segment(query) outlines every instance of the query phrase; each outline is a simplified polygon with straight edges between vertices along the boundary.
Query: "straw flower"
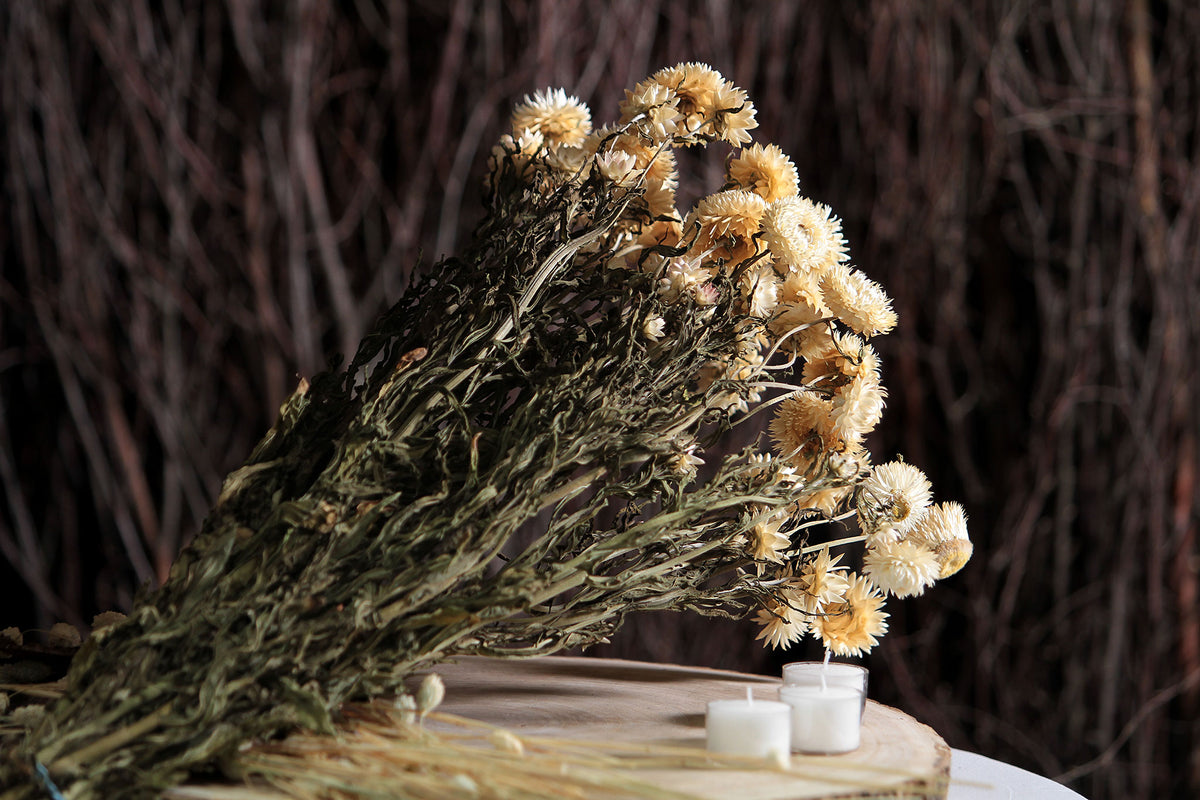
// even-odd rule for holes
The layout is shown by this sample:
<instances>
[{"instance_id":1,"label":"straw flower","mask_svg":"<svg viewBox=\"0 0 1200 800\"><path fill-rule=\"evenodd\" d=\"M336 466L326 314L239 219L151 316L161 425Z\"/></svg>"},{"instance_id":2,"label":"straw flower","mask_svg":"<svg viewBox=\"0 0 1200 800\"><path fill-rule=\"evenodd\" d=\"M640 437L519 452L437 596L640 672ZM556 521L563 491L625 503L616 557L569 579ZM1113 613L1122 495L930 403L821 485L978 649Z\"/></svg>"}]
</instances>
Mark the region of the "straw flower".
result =
<instances>
[{"instance_id":1,"label":"straw flower","mask_svg":"<svg viewBox=\"0 0 1200 800\"><path fill-rule=\"evenodd\" d=\"M915 524L908 534L908 538L933 549L941 568L940 577L944 578L954 574L966 564L973 552L973 546L968 535L966 515L962 506L956 502L944 502L931 507Z\"/></svg>"},{"instance_id":2,"label":"straw flower","mask_svg":"<svg viewBox=\"0 0 1200 800\"><path fill-rule=\"evenodd\" d=\"M668 468L675 476L685 479L693 479L697 474L697 467L705 463L702 459L695 455L698 446L694 441L684 446L679 447L676 453L668 460Z\"/></svg>"},{"instance_id":3,"label":"straw flower","mask_svg":"<svg viewBox=\"0 0 1200 800\"><path fill-rule=\"evenodd\" d=\"M549 144L573 146L581 144L592 128L590 109L575 96L569 96L560 88L534 92L532 97L527 95L514 109L512 117L512 130L516 133L527 129L541 134Z\"/></svg>"},{"instance_id":4,"label":"straw flower","mask_svg":"<svg viewBox=\"0 0 1200 800\"><path fill-rule=\"evenodd\" d=\"M698 133L711 116L717 91L724 82L724 78L713 68L703 63L689 62L661 69L645 81L635 86L635 93L644 92L647 83L656 83L674 92L678 99L678 107L686 135Z\"/></svg>"},{"instance_id":5,"label":"straw flower","mask_svg":"<svg viewBox=\"0 0 1200 800\"><path fill-rule=\"evenodd\" d=\"M663 317L659 316L655 316L644 321L642 328L642 332L645 337L651 341L656 341L662 338L665 333L665 321Z\"/></svg>"},{"instance_id":6,"label":"straw flower","mask_svg":"<svg viewBox=\"0 0 1200 800\"><path fill-rule=\"evenodd\" d=\"M941 566L934 551L914 541L879 539L864 552L863 572L880 590L899 598L920 595L940 577Z\"/></svg>"},{"instance_id":7,"label":"straw flower","mask_svg":"<svg viewBox=\"0 0 1200 800\"><path fill-rule=\"evenodd\" d=\"M755 639L764 640L766 644L775 649L786 649L792 644L801 639L809 629L808 617L782 602L773 601L756 613L755 621L763 627Z\"/></svg>"},{"instance_id":8,"label":"straw flower","mask_svg":"<svg viewBox=\"0 0 1200 800\"><path fill-rule=\"evenodd\" d=\"M833 215L830 208L803 197L791 196L777 199L769 205L762 216L762 229L763 239L772 254L791 270L803 273L808 272L821 275L832 265L848 259L847 246L842 234L840 220Z\"/></svg>"},{"instance_id":9,"label":"straw flower","mask_svg":"<svg viewBox=\"0 0 1200 800\"><path fill-rule=\"evenodd\" d=\"M814 340L813 347L807 352L807 359L801 374L806 385L836 386L858 377L878 383L880 379L880 367L878 355L873 347L854 334L841 330L824 328L829 334L820 340Z\"/></svg>"},{"instance_id":10,"label":"straw flower","mask_svg":"<svg viewBox=\"0 0 1200 800\"><path fill-rule=\"evenodd\" d=\"M937 504L931 507L918 519L908 535L912 539L934 548L940 544L959 539L968 540L967 522L964 509L959 503L951 501Z\"/></svg>"},{"instance_id":11,"label":"straw flower","mask_svg":"<svg viewBox=\"0 0 1200 800\"><path fill-rule=\"evenodd\" d=\"M772 484L795 485L798 480L795 468L772 453L754 453L749 458L749 462L754 468L752 474L757 478L770 478Z\"/></svg>"},{"instance_id":12,"label":"straw flower","mask_svg":"<svg viewBox=\"0 0 1200 800\"><path fill-rule=\"evenodd\" d=\"M773 270L765 266L757 266L748 270L741 276L739 284L746 313L755 317L766 318L770 316L778 305L780 283Z\"/></svg>"},{"instance_id":13,"label":"straw flower","mask_svg":"<svg viewBox=\"0 0 1200 800\"><path fill-rule=\"evenodd\" d=\"M698 287L707 283L713 276L713 271L707 268L702 267L698 258L689 258L680 256L669 260L663 274L658 283L658 293L667 303L674 303L683 296L692 292Z\"/></svg>"},{"instance_id":14,"label":"straw flower","mask_svg":"<svg viewBox=\"0 0 1200 800\"><path fill-rule=\"evenodd\" d=\"M800 509L809 510L817 510L828 516L833 516L850 496L853 488L849 486L832 486L825 489L809 490L806 494L797 504Z\"/></svg>"},{"instance_id":15,"label":"straw flower","mask_svg":"<svg viewBox=\"0 0 1200 800\"><path fill-rule=\"evenodd\" d=\"M828 318L828 312L801 298L795 297L788 299L788 281L785 280L781 289L781 298L776 307L775 315L768 321L768 328L780 343L780 349L796 354L805 359L811 359L819 356L827 351L830 338L828 326L825 322Z\"/></svg>"},{"instance_id":16,"label":"straw flower","mask_svg":"<svg viewBox=\"0 0 1200 800\"><path fill-rule=\"evenodd\" d=\"M697 144L707 140L722 140L737 146L750 141L749 131L757 126L754 107L743 91L727 81L715 70L706 64L689 62L662 69L636 86L627 98L622 117L628 116L628 121L636 121L641 113L649 114L650 109L663 106L662 95L653 94L651 87L654 83L669 90L675 95L679 118L675 120L674 141L678 144Z\"/></svg>"},{"instance_id":17,"label":"straw flower","mask_svg":"<svg viewBox=\"0 0 1200 800\"><path fill-rule=\"evenodd\" d=\"M838 387L832 398L831 418L833 423L832 432L845 441L857 440L874 429L882 418L886 390L879 381L868 373L854 375L848 384Z\"/></svg>"},{"instance_id":18,"label":"straw flower","mask_svg":"<svg viewBox=\"0 0 1200 800\"><path fill-rule=\"evenodd\" d=\"M597 154L594 158L597 169L606 179L619 186L630 186L636 181L637 158L632 154L618 150L611 150L604 153Z\"/></svg>"},{"instance_id":19,"label":"straw flower","mask_svg":"<svg viewBox=\"0 0 1200 800\"><path fill-rule=\"evenodd\" d=\"M795 165L776 144L765 145L756 144L743 150L729 162L727 170L727 187L752 191L761 196L769 203L779 199L797 194L799 181Z\"/></svg>"},{"instance_id":20,"label":"straw flower","mask_svg":"<svg viewBox=\"0 0 1200 800\"><path fill-rule=\"evenodd\" d=\"M790 516L784 511L770 515L755 522L749 529L749 552L756 561L784 564L783 554L790 545L789 535L780 532L780 529ZM750 518L761 516L764 511L760 508L752 508ZM759 576L763 573L765 564L759 563L757 567Z\"/></svg>"},{"instance_id":21,"label":"straw flower","mask_svg":"<svg viewBox=\"0 0 1200 800\"><path fill-rule=\"evenodd\" d=\"M842 556L831 557L829 550L826 546L814 557L803 565L798 576L789 582L784 594L802 610L810 614L820 613L829 606L843 602L850 587L850 582L844 573L846 568L838 565Z\"/></svg>"},{"instance_id":22,"label":"straw flower","mask_svg":"<svg viewBox=\"0 0 1200 800\"><path fill-rule=\"evenodd\" d=\"M744 91L727 82L723 82L718 88L713 99L713 118L709 126L715 132L716 138L738 147L751 141L751 135L747 132L757 127L756 110Z\"/></svg>"},{"instance_id":23,"label":"straw flower","mask_svg":"<svg viewBox=\"0 0 1200 800\"><path fill-rule=\"evenodd\" d=\"M665 181L649 179L645 182L644 193L642 199L649 213L650 217L660 221L664 218L671 218L678 230L675 235L675 242L679 239L682 233L682 221L678 217L676 209L675 179Z\"/></svg>"},{"instance_id":24,"label":"straw flower","mask_svg":"<svg viewBox=\"0 0 1200 800\"><path fill-rule=\"evenodd\" d=\"M827 649L840 656L859 656L869 651L887 631L887 614L881 610L885 599L877 588L866 578L851 573L844 601L827 607L823 616L813 618L811 622L814 635L821 639Z\"/></svg>"},{"instance_id":25,"label":"straw flower","mask_svg":"<svg viewBox=\"0 0 1200 800\"><path fill-rule=\"evenodd\" d=\"M633 90L625 90L625 100L620 106L620 124L635 124L641 134L657 142L667 141L675 134L682 116L678 107L679 97L672 89L651 79L638 84Z\"/></svg>"},{"instance_id":26,"label":"straw flower","mask_svg":"<svg viewBox=\"0 0 1200 800\"><path fill-rule=\"evenodd\" d=\"M430 673L423 678L416 694L416 707L421 717L433 710L441 703L445 695L445 687L441 678L435 673Z\"/></svg>"},{"instance_id":27,"label":"straw flower","mask_svg":"<svg viewBox=\"0 0 1200 800\"><path fill-rule=\"evenodd\" d=\"M769 425L769 433L783 455L793 459L811 454L830 427L830 416L833 404L813 391L793 394L780 403L777 411Z\"/></svg>"},{"instance_id":28,"label":"straw flower","mask_svg":"<svg viewBox=\"0 0 1200 800\"><path fill-rule=\"evenodd\" d=\"M501 136L497 145L493 146L489 164L489 173L485 182L489 188L494 188L494 177L506 161L510 161L516 176L523 181L529 181L536 173L536 161L545 157L545 139L539 132L525 128L515 136L506 134Z\"/></svg>"},{"instance_id":29,"label":"straw flower","mask_svg":"<svg viewBox=\"0 0 1200 800\"><path fill-rule=\"evenodd\" d=\"M759 250L753 237L757 234L760 220L765 208L765 202L756 194L742 190L729 190L710 195L700 200L685 222L685 229L700 228L692 251L699 252L712 251L712 256L727 263L737 264L757 254Z\"/></svg>"},{"instance_id":30,"label":"straw flower","mask_svg":"<svg viewBox=\"0 0 1200 800\"><path fill-rule=\"evenodd\" d=\"M598 154L602 145L608 151L622 152L634 156L636 169L644 174L647 185L653 185L673 189L677 183L677 176L674 156L671 150L636 134L605 127L594 132L584 141L583 148Z\"/></svg>"},{"instance_id":31,"label":"straw flower","mask_svg":"<svg viewBox=\"0 0 1200 800\"><path fill-rule=\"evenodd\" d=\"M867 525L863 527L882 527L885 522L887 528L903 535L926 511L932 502L932 486L924 472L917 467L902 461L892 461L875 466L870 475L860 486L860 518L865 517L882 520L879 526Z\"/></svg>"},{"instance_id":32,"label":"straw flower","mask_svg":"<svg viewBox=\"0 0 1200 800\"><path fill-rule=\"evenodd\" d=\"M821 284L826 302L833 313L855 331L865 336L887 333L894 328L898 317L892 308L890 299L879 284L869 279L861 272L839 264L833 266L822 275Z\"/></svg>"},{"instance_id":33,"label":"straw flower","mask_svg":"<svg viewBox=\"0 0 1200 800\"><path fill-rule=\"evenodd\" d=\"M574 176L583 174L593 154L581 146L559 146L550 149L546 154L546 162L548 167L562 178L570 178Z\"/></svg>"}]
</instances>

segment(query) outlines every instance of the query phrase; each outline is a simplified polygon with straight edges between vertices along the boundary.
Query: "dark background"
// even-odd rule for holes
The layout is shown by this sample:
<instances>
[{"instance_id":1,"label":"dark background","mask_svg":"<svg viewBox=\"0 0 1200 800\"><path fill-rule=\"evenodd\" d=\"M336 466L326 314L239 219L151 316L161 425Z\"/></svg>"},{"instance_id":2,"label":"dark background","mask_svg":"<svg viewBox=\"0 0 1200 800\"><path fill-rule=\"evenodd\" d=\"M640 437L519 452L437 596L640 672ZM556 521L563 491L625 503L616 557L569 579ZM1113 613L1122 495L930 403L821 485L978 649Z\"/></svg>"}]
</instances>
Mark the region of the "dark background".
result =
<instances>
[{"instance_id":1,"label":"dark background","mask_svg":"<svg viewBox=\"0 0 1200 800\"><path fill-rule=\"evenodd\" d=\"M556 2L314 2L5 2L0 5L0 257L0 581L4 587L2 625L45 628L59 619L85 626L98 610L127 608L137 584L157 581L208 510L224 475L246 456L296 382L355 345L364 328L419 270L460 245L479 213L478 185L486 154L524 93L559 85L590 103L598 124L613 120L624 89L665 64L704 60L748 91L759 109L756 141L778 143L797 163L804 192L841 215L855 263L888 289L901 316L898 331L878 341L891 398L872 448L879 462L900 453L929 472L939 496L965 503L977 552L967 568L922 598L890 604L892 631L870 657L873 696L928 722L950 742L1062 779L1091 798L1197 797L1200 787L1196 713L1200 680L1196 479L1200 266L1200 10L1191 2L1044 0L1037 2ZM632 620L599 654L775 673L783 658L760 649L753 625L666 614ZM719 189L722 154L684 159L686 198Z\"/></svg>"}]
</instances>

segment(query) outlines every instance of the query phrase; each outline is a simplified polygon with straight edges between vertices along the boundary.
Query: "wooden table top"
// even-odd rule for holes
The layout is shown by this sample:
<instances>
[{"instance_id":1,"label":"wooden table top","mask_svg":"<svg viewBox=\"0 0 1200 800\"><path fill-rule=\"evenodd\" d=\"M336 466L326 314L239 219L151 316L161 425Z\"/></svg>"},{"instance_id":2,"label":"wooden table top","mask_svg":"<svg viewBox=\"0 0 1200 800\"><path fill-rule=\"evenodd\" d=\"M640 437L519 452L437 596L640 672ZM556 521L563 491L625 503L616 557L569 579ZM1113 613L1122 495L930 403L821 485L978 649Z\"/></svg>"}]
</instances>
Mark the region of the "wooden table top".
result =
<instances>
[{"instance_id":1,"label":"wooden table top","mask_svg":"<svg viewBox=\"0 0 1200 800\"><path fill-rule=\"evenodd\" d=\"M705 709L709 700L745 698L749 686L758 700L775 700L779 679L718 670L607 659L564 657L544 657L528 660L468 658L436 667L446 686L446 697L439 710L508 728L518 735L554 737L575 740L643 743L705 749ZM868 700L864 715L861 748L849 754L819 757L792 755L790 770L670 769L637 769L637 777L659 786L705 798L743 798L747 800L786 800L867 797L898 794L909 798L945 798L951 750L933 730L900 711Z\"/></svg>"}]
</instances>

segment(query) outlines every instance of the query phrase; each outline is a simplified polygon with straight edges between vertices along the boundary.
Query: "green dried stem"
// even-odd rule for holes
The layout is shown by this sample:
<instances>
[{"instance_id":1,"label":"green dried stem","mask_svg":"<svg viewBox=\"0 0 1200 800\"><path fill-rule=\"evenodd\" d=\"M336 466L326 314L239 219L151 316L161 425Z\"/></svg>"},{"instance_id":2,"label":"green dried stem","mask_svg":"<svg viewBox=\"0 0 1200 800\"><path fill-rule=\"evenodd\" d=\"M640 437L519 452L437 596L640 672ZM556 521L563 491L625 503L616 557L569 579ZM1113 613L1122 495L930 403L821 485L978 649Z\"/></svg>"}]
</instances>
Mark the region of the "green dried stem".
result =
<instances>
[{"instance_id":1,"label":"green dried stem","mask_svg":"<svg viewBox=\"0 0 1200 800\"><path fill-rule=\"evenodd\" d=\"M400 690L403 676L443 659L472 652L526 657L602 640L633 610L670 608L736 615L768 590L746 572L738 511L748 503L777 508L793 498L742 460L730 459L694 491L672 467L681 435L695 435L715 418L692 381L706 360L730 351L735 318L729 301L717 305L717 324L689 324L686 304L669 308L622 273L605 270L603 241L636 193L593 182L572 184L550 194L500 189L471 253L444 263L379 321L347 368L322 374L298 389L244 466L230 475L200 535L175 564L164 587L141 598L128 620L89 640L72 664L65 695L2 766L7 798L32 797L37 763L73 798L150 796L229 756L241 743L295 728L327 733L342 702ZM670 316L680 333L669 346L649 346L638 333L650 313ZM498 560L536 519L542 526L532 543Z\"/></svg>"}]
</instances>

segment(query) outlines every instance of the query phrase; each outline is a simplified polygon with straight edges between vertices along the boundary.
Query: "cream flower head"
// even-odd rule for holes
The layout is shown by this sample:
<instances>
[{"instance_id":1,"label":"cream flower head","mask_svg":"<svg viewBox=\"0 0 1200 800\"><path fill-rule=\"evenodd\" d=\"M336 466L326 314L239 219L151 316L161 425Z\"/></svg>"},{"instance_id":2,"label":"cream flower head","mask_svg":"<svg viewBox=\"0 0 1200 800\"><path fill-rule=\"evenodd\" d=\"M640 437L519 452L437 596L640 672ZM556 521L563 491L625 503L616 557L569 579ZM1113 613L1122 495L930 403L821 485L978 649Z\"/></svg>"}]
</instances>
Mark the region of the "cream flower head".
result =
<instances>
[{"instance_id":1,"label":"cream flower head","mask_svg":"<svg viewBox=\"0 0 1200 800\"><path fill-rule=\"evenodd\" d=\"M695 441L681 445L677 444L677 449L668 462L670 471L678 477L690 480L696 476L698 466L705 463L702 459L695 455L698 445Z\"/></svg>"},{"instance_id":2,"label":"cream flower head","mask_svg":"<svg viewBox=\"0 0 1200 800\"><path fill-rule=\"evenodd\" d=\"M737 146L750 141L749 131L757 126L754 107L743 91L727 81L715 70L706 64L691 62L664 68L636 86L633 92L635 98L647 97L650 84L658 84L672 91L677 96L677 106L680 117L676 122L675 141L682 144L695 144L705 140L722 140ZM640 104L635 100L630 100L630 111L636 109Z\"/></svg>"},{"instance_id":3,"label":"cream flower head","mask_svg":"<svg viewBox=\"0 0 1200 800\"><path fill-rule=\"evenodd\" d=\"M505 164L511 165L514 175L525 182L531 182L539 172L539 166L544 163L546 152L544 137L537 131L524 128L515 135L503 134L493 148L489 162L489 173L484 184L490 187L495 185L495 178L502 170Z\"/></svg>"},{"instance_id":4,"label":"cream flower head","mask_svg":"<svg viewBox=\"0 0 1200 800\"><path fill-rule=\"evenodd\" d=\"M626 90L625 100L620 106L620 123L634 125L641 134L656 142L663 142L673 138L682 117L679 107L679 97L672 88L648 78L632 90Z\"/></svg>"},{"instance_id":5,"label":"cream flower head","mask_svg":"<svg viewBox=\"0 0 1200 800\"><path fill-rule=\"evenodd\" d=\"M897 322L897 316L892 307L890 299L879 284L866 277L863 273L840 264L831 266L822 276L821 281L825 301L833 313L853 330L865 336L887 333L894 328Z\"/></svg>"},{"instance_id":6,"label":"cream flower head","mask_svg":"<svg viewBox=\"0 0 1200 800\"><path fill-rule=\"evenodd\" d=\"M779 199L797 194L799 181L795 165L776 144L765 145L756 144L739 152L729 163L727 169L727 187L752 191L761 196L769 203Z\"/></svg>"},{"instance_id":7,"label":"cream flower head","mask_svg":"<svg viewBox=\"0 0 1200 800\"><path fill-rule=\"evenodd\" d=\"M789 516L786 510L767 515L758 507L752 507L747 523L758 517L749 527L749 553L758 563L758 575L762 574L766 562L784 564L783 555L790 545L789 535L780 532L782 525L788 520Z\"/></svg>"},{"instance_id":8,"label":"cream flower head","mask_svg":"<svg viewBox=\"0 0 1200 800\"><path fill-rule=\"evenodd\" d=\"M940 577L941 566L934 551L916 542L909 540L877 539L874 544L866 549L863 562L863 572L880 590L899 598L920 595Z\"/></svg>"},{"instance_id":9,"label":"cream flower head","mask_svg":"<svg viewBox=\"0 0 1200 800\"><path fill-rule=\"evenodd\" d=\"M617 186L629 186L636 182L637 177L636 173L637 161L635 155L619 150L610 150L603 153L598 153L594 158L596 168L603 177Z\"/></svg>"},{"instance_id":10,"label":"cream flower head","mask_svg":"<svg viewBox=\"0 0 1200 800\"><path fill-rule=\"evenodd\" d=\"M969 538L965 512L961 504L951 501L934 505L918 520L907 534L907 538L932 549L936 555L941 568L940 577L944 578L954 574L962 568L972 555L973 546Z\"/></svg>"},{"instance_id":11,"label":"cream flower head","mask_svg":"<svg viewBox=\"0 0 1200 800\"><path fill-rule=\"evenodd\" d=\"M724 82L724 78L710 66L697 62L688 62L661 69L635 87L635 93L642 93L648 84L653 83L660 85L674 93L681 118L679 122L688 134L698 133L711 116L717 90Z\"/></svg>"},{"instance_id":12,"label":"cream flower head","mask_svg":"<svg viewBox=\"0 0 1200 800\"><path fill-rule=\"evenodd\" d=\"M830 208L803 197L790 196L777 199L769 205L762 216L762 235L765 243L775 257L793 271L823 274L830 265L848 260L847 245L842 235L840 219L832 215Z\"/></svg>"},{"instance_id":13,"label":"cream flower head","mask_svg":"<svg viewBox=\"0 0 1200 800\"><path fill-rule=\"evenodd\" d=\"M739 287L745 312L751 316L762 318L767 318L771 316L778 304L780 283L773 270L768 266L756 266L745 271L739 278Z\"/></svg>"},{"instance_id":14,"label":"cream flower head","mask_svg":"<svg viewBox=\"0 0 1200 800\"><path fill-rule=\"evenodd\" d=\"M866 578L850 573L845 602L828 606L823 616L812 618L811 624L814 635L821 639L827 649L839 656L855 656L865 654L878 643L878 638L887 632L887 614L882 609L884 598L877 588Z\"/></svg>"},{"instance_id":15,"label":"cream flower head","mask_svg":"<svg viewBox=\"0 0 1200 800\"><path fill-rule=\"evenodd\" d=\"M777 649L786 649L792 644L800 640L809 629L809 617L781 602L773 601L756 613L755 621L763 627L756 638Z\"/></svg>"},{"instance_id":16,"label":"cream flower head","mask_svg":"<svg viewBox=\"0 0 1200 800\"><path fill-rule=\"evenodd\" d=\"M863 377L878 383L880 379L880 368L878 356L874 349L855 334L835 329L806 352L807 360L801 372L805 385L818 386L836 386L856 377Z\"/></svg>"},{"instance_id":17,"label":"cream flower head","mask_svg":"<svg viewBox=\"0 0 1200 800\"><path fill-rule=\"evenodd\" d=\"M750 142L752 138L748 131L757 127L756 110L744 91L727 82L723 82L715 94L713 101L713 117L709 125L714 132L716 138L738 147Z\"/></svg>"},{"instance_id":18,"label":"cream flower head","mask_svg":"<svg viewBox=\"0 0 1200 800\"><path fill-rule=\"evenodd\" d=\"M789 300L787 288L788 280L781 286L781 296L774 316L768 321L768 328L784 351L794 353L807 360L819 357L829 349L829 326L823 321L829 318L828 311L813 305L805 299L793 296Z\"/></svg>"},{"instance_id":19,"label":"cream flower head","mask_svg":"<svg viewBox=\"0 0 1200 800\"><path fill-rule=\"evenodd\" d=\"M755 477L765 478L770 477L773 484L793 486L797 484L798 480L794 467L790 466L787 462L779 459L774 453L755 453L750 455L748 462L753 468L752 473Z\"/></svg>"},{"instance_id":20,"label":"cream flower head","mask_svg":"<svg viewBox=\"0 0 1200 800\"><path fill-rule=\"evenodd\" d=\"M829 516L836 515L843 503L851 496L851 486L833 486L831 487L810 492L797 504L802 509L818 510Z\"/></svg>"},{"instance_id":21,"label":"cream flower head","mask_svg":"<svg viewBox=\"0 0 1200 800\"><path fill-rule=\"evenodd\" d=\"M674 303L682 297L690 294L697 288L706 284L714 276L714 271L701 265L699 258L689 258L683 255L669 259L662 276L659 280L657 289L660 296L669 303Z\"/></svg>"},{"instance_id":22,"label":"cream flower head","mask_svg":"<svg viewBox=\"0 0 1200 800\"><path fill-rule=\"evenodd\" d=\"M933 548L940 544L956 540L965 540L969 539L965 511L960 503L949 501L932 506L915 523L909 532L907 537Z\"/></svg>"},{"instance_id":23,"label":"cream flower head","mask_svg":"<svg viewBox=\"0 0 1200 800\"><path fill-rule=\"evenodd\" d=\"M879 381L868 373L853 376L849 383L837 388L833 394L831 414L833 422L833 432L845 441L857 441L874 429L882 418L886 395L886 390Z\"/></svg>"},{"instance_id":24,"label":"cream flower head","mask_svg":"<svg viewBox=\"0 0 1200 800\"><path fill-rule=\"evenodd\" d=\"M569 96L560 88L534 92L532 97L528 95L514 109L512 117L512 127L514 134L527 129L540 133L549 144L573 146L581 144L592 129L590 109L575 96Z\"/></svg>"},{"instance_id":25,"label":"cream flower head","mask_svg":"<svg viewBox=\"0 0 1200 800\"><path fill-rule=\"evenodd\" d=\"M821 439L828 435L831 425L832 403L813 391L793 394L781 402L769 425L769 432L779 451L786 458L793 461L806 458L818 447Z\"/></svg>"},{"instance_id":26,"label":"cream flower head","mask_svg":"<svg viewBox=\"0 0 1200 800\"><path fill-rule=\"evenodd\" d=\"M868 478L859 485L860 518L875 521L865 527L887 528L902 534L908 531L926 512L932 501L932 486L924 472L914 465L901 461L892 461L875 466Z\"/></svg>"},{"instance_id":27,"label":"cream flower head","mask_svg":"<svg viewBox=\"0 0 1200 800\"><path fill-rule=\"evenodd\" d=\"M663 317L660 316L648 317L643 323L642 328L642 335L652 342L657 341L664 336L666 323Z\"/></svg>"},{"instance_id":28,"label":"cream flower head","mask_svg":"<svg viewBox=\"0 0 1200 800\"><path fill-rule=\"evenodd\" d=\"M589 135L582 146L594 153L599 153L602 146L608 152L624 152L634 157L637 170L644 172L646 183L674 188L677 184L676 168L673 153L668 149L637 135L606 127L598 130Z\"/></svg>"},{"instance_id":29,"label":"cream flower head","mask_svg":"<svg viewBox=\"0 0 1200 800\"><path fill-rule=\"evenodd\" d=\"M800 573L786 584L785 596L799 608L808 613L813 614L821 613L830 606L844 601L846 593L851 586L845 574L846 567L839 566L841 555L832 558L827 547L821 550L801 567Z\"/></svg>"},{"instance_id":30,"label":"cream flower head","mask_svg":"<svg viewBox=\"0 0 1200 800\"><path fill-rule=\"evenodd\" d=\"M685 221L685 232L698 228L698 234L692 248L693 252L702 253L711 251L711 257L722 260L727 264L736 265L758 254L759 248L754 238L758 231L759 223L765 208L765 202L756 194L742 190L730 190L713 194L701 199Z\"/></svg>"}]
</instances>

